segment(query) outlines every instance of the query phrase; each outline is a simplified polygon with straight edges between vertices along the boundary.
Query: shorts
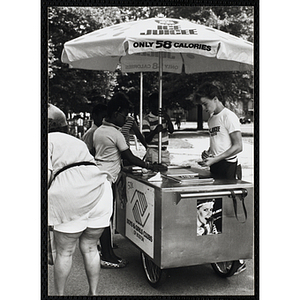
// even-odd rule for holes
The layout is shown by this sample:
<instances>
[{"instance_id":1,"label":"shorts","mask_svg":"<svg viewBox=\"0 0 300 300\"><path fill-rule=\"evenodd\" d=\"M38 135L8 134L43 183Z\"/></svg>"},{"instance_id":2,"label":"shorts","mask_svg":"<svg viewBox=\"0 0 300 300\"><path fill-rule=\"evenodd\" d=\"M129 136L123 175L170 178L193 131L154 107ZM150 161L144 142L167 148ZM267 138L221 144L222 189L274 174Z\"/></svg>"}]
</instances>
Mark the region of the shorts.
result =
<instances>
[{"instance_id":1,"label":"shorts","mask_svg":"<svg viewBox=\"0 0 300 300\"><path fill-rule=\"evenodd\" d=\"M236 176L237 162L229 162L225 160L222 160L210 166L210 170L212 174L213 178L218 179L236 179Z\"/></svg>"},{"instance_id":2,"label":"shorts","mask_svg":"<svg viewBox=\"0 0 300 300\"><path fill-rule=\"evenodd\" d=\"M54 230L61 232L68 233L75 233L84 231L87 228L104 228L109 226L113 210L113 198L111 185L107 179L104 183L104 192L101 198L98 203L94 208L84 215L78 219L63 223L54 226Z\"/></svg>"}]
</instances>

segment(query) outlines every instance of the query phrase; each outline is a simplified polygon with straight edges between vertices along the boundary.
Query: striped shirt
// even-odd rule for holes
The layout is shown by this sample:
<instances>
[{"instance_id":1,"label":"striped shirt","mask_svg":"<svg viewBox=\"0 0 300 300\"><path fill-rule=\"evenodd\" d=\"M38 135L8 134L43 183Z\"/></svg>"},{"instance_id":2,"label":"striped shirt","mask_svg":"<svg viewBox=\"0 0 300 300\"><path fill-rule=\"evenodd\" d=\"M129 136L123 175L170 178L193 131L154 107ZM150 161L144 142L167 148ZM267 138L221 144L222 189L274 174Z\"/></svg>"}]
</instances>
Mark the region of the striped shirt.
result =
<instances>
[{"instance_id":1,"label":"striped shirt","mask_svg":"<svg viewBox=\"0 0 300 300\"><path fill-rule=\"evenodd\" d=\"M121 132L124 136L127 144L130 149L130 140L131 132L133 125L133 124L135 121L133 117L129 116L128 115L125 124L122 126L121 131Z\"/></svg>"},{"instance_id":2,"label":"striped shirt","mask_svg":"<svg viewBox=\"0 0 300 300\"><path fill-rule=\"evenodd\" d=\"M149 115L148 113L143 120L142 125L142 132L145 133L149 133L154 130L159 123L158 122L158 116L153 115L150 111ZM168 130L167 127L166 121L162 116L162 124L163 128L162 135L162 146L168 146L169 142ZM157 148L158 148L158 134L155 134L155 135L152 140L148 143L148 147Z\"/></svg>"}]
</instances>

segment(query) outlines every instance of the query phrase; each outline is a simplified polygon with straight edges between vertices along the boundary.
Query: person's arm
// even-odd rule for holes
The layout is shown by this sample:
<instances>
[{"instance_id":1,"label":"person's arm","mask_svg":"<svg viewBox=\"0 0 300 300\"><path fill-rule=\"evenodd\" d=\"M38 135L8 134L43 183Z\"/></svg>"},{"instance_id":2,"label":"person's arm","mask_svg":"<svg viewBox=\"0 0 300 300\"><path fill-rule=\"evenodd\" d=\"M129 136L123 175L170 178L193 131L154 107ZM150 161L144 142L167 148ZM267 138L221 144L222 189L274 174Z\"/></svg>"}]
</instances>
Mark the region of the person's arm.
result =
<instances>
[{"instance_id":1,"label":"person's arm","mask_svg":"<svg viewBox=\"0 0 300 300\"><path fill-rule=\"evenodd\" d=\"M230 134L230 137L232 145L230 148L221 154L217 156L213 157L207 157L204 161L206 166L210 166L222 160L238 154L239 153L243 150L242 141L242 136L240 131L235 131Z\"/></svg>"},{"instance_id":2,"label":"person's arm","mask_svg":"<svg viewBox=\"0 0 300 300\"><path fill-rule=\"evenodd\" d=\"M133 154L129 148L124 151L121 152L121 157L129 162L133 165L152 170L157 172L160 171L166 171L167 169L167 167L163 165L159 164L149 164L149 163L142 160Z\"/></svg>"},{"instance_id":3,"label":"person's arm","mask_svg":"<svg viewBox=\"0 0 300 300\"><path fill-rule=\"evenodd\" d=\"M136 136L146 149L147 149L147 144L145 138L140 131L136 123L137 122L133 122L133 126L132 127L133 131Z\"/></svg>"},{"instance_id":4,"label":"person's arm","mask_svg":"<svg viewBox=\"0 0 300 300\"><path fill-rule=\"evenodd\" d=\"M168 132L172 134L174 132L174 128L173 123L172 123L170 118L168 114L166 112L164 115L164 119L165 118L168 131Z\"/></svg>"},{"instance_id":5,"label":"person's arm","mask_svg":"<svg viewBox=\"0 0 300 300\"><path fill-rule=\"evenodd\" d=\"M53 175L52 158L51 160L52 156L52 153L51 148L52 150L52 145L50 142L48 145L48 176L47 187L49 188L51 184Z\"/></svg>"},{"instance_id":6,"label":"person's arm","mask_svg":"<svg viewBox=\"0 0 300 300\"><path fill-rule=\"evenodd\" d=\"M48 169L48 187L49 189L52 179L52 171Z\"/></svg>"},{"instance_id":7,"label":"person's arm","mask_svg":"<svg viewBox=\"0 0 300 300\"><path fill-rule=\"evenodd\" d=\"M152 140L156 134L157 134L163 130L163 128L162 124L159 124L159 126L158 124L154 130L149 132L145 132L145 140L148 145Z\"/></svg>"},{"instance_id":8,"label":"person's arm","mask_svg":"<svg viewBox=\"0 0 300 300\"><path fill-rule=\"evenodd\" d=\"M148 166L146 162L142 160L138 157L133 154L129 148L124 151L121 152L121 155L122 159L126 160L133 165L135 165L143 168L147 168Z\"/></svg>"},{"instance_id":9,"label":"person's arm","mask_svg":"<svg viewBox=\"0 0 300 300\"><path fill-rule=\"evenodd\" d=\"M201 155L201 156L203 160L207 158L211 155L210 148L208 150L204 150Z\"/></svg>"}]
</instances>

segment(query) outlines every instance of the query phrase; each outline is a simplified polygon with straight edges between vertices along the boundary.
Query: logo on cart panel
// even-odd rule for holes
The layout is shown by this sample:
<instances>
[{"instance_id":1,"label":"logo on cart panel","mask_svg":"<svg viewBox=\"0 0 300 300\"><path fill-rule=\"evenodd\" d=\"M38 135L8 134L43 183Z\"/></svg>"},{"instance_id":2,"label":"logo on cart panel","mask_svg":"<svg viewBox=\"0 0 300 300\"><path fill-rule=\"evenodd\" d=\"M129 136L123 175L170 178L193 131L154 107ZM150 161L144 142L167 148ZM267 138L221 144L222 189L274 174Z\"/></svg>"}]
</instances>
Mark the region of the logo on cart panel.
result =
<instances>
[{"instance_id":1,"label":"logo on cart panel","mask_svg":"<svg viewBox=\"0 0 300 300\"><path fill-rule=\"evenodd\" d=\"M134 193L132 198L130 202L133 203L134 203L133 206L132 210L134 218L137 224L138 224L143 227L144 227L149 217L150 213L146 214L146 211L148 206L146 198L144 193L137 190Z\"/></svg>"}]
</instances>

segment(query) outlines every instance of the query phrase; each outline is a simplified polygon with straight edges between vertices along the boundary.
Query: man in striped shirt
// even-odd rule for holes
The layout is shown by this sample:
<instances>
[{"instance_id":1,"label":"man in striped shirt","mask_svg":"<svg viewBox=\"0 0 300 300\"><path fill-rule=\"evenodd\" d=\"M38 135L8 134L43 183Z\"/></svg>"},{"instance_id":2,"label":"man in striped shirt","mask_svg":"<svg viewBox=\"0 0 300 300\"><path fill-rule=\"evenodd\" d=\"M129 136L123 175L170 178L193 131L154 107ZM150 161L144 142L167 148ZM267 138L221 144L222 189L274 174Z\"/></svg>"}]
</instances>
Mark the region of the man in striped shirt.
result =
<instances>
[{"instance_id":1,"label":"man in striped shirt","mask_svg":"<svg viewBox=\"0 0 300 300\"><path fill-rule=\"evenodd\" d=\"M170 165L170 155L167 149L169 142L169 133L174 133L174 128L172 123L168 114L164 112L162 115L162 124L159 124L159 117L158 102L159 96L157 92L154 93L149 96L149 105L150 113L146 115L143 121L142 131L145 136L146 141L148 145L145 160L150 163L158 163L158 140L159 132L162 132L162 147L161 163L166 165Z\"/></svg>"}]
</instances>

